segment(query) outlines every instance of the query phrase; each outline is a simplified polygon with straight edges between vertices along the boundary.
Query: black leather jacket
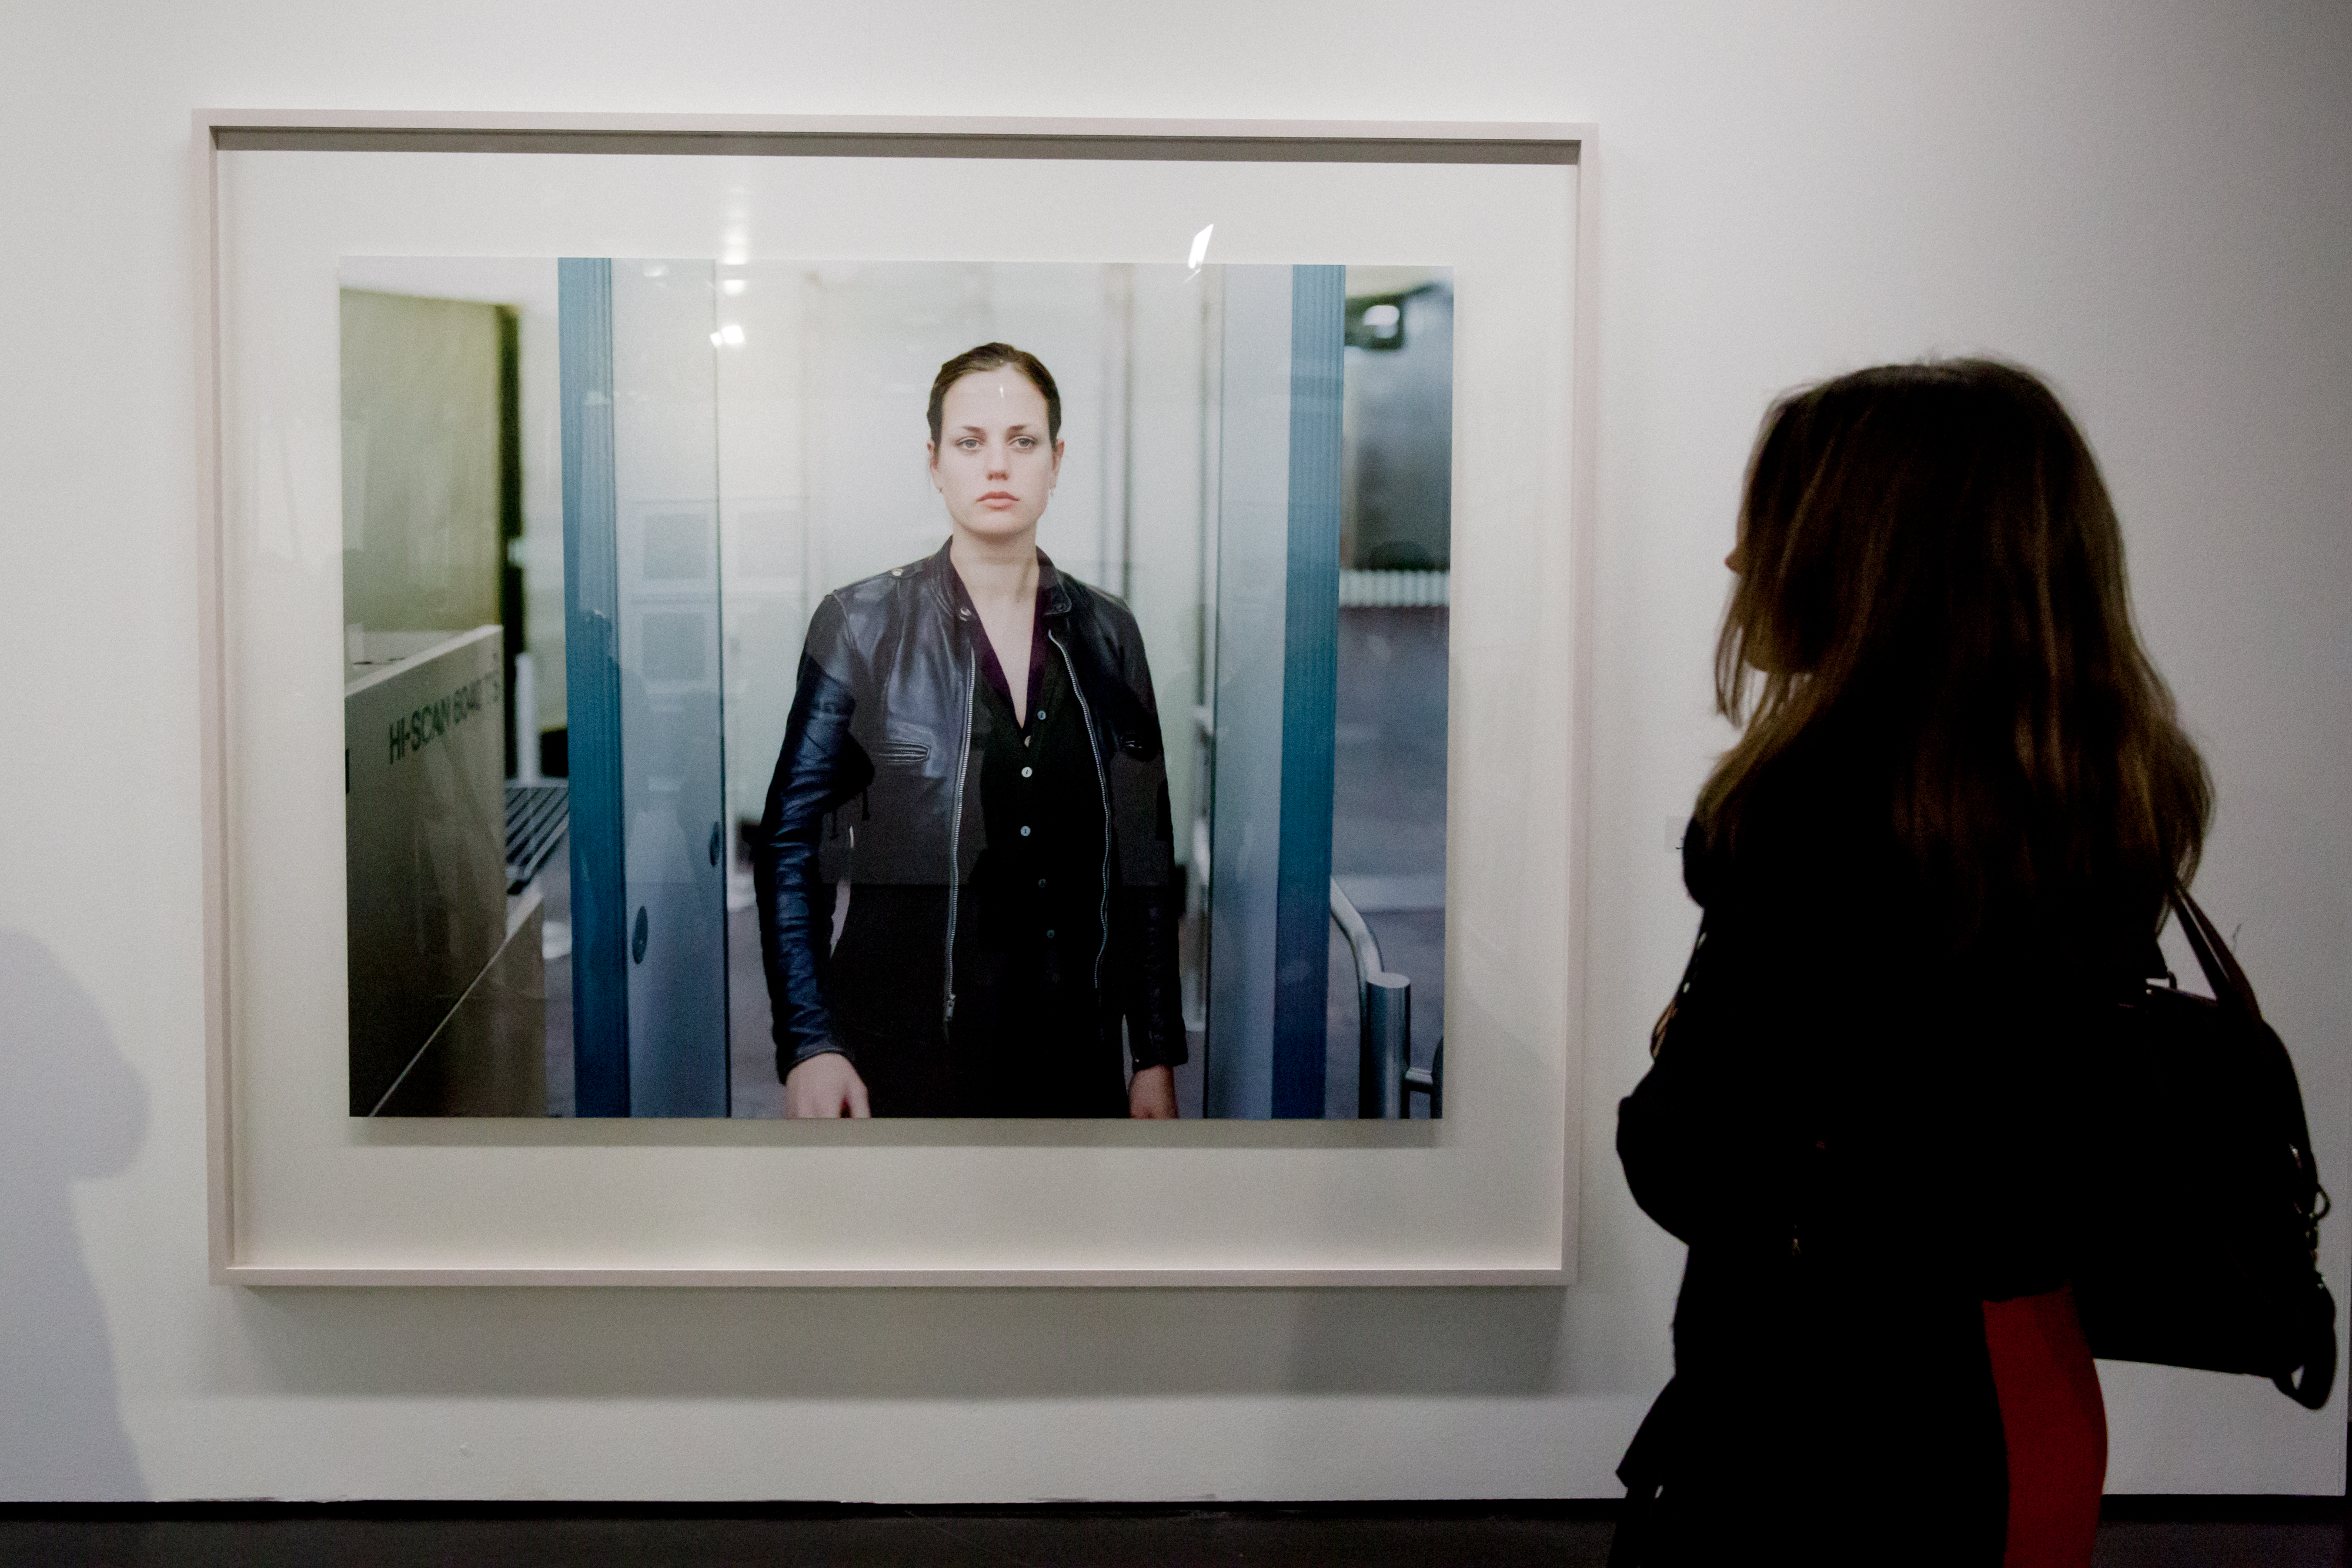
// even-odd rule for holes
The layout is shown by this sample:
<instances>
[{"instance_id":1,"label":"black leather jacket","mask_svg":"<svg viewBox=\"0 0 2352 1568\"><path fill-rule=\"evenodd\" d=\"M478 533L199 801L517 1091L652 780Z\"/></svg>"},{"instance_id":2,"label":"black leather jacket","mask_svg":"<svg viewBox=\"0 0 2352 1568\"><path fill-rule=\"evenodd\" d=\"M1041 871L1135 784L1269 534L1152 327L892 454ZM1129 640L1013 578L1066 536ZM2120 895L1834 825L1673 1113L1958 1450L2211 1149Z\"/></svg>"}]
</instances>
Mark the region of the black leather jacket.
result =
<instances>
[{"instance_id":1,"label":"black leather jacket","mask_svg":"<svg viewBox=\"0 0 2352 1568\"><path fill-rule=\"evenodd\" d=\"M955 929L959 888L970 879L981 848L980 758L970 743L982 632L969 607L959 608L947 547L927 559L836 590L823 600L809 622L795 695L753 852L763 963L772 1000L780 1077L808 1057L835 1051L856 1057L852 1030L838 1027L829 977L835 884L847 879L854 910L859 887L940 890L945 897L873 901L898 913L887 937L901 996L936 996L936 1009L921 1009L943 1037L955 1010ZM1178 989L1173 840L1160 720L1135 617L1118 599L1053 572L1046 563L1045 636L1071 672L1094 756L1106 819L1102 944L1094 972L1107 1042L1114 1051L1122 1017L1137 1068L1174 1064L1187 1056Z\"/></svg>"}]
</instances>

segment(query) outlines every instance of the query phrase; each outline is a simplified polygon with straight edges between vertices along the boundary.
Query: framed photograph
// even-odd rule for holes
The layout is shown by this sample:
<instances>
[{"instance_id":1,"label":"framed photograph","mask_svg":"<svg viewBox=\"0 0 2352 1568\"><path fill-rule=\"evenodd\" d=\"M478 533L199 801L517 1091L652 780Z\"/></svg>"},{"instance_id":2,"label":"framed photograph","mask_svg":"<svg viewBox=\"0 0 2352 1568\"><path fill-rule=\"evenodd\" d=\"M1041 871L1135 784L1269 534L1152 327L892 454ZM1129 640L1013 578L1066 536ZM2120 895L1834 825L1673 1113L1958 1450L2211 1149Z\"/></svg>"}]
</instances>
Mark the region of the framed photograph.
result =
<instances>
[{"instance_id":1,"label":"framed photograph","mask_svg":"<svg viewBox=\"0 0 2352 1568\"><path fill-rule=\"evenodd\" d=\"M204 287L212 1251L217 1279L251 1283L1566 1283L1575 1250L1591 347L1591 133L1577 127L219 114L198 116Z\"/></svg>"}]
</instances>

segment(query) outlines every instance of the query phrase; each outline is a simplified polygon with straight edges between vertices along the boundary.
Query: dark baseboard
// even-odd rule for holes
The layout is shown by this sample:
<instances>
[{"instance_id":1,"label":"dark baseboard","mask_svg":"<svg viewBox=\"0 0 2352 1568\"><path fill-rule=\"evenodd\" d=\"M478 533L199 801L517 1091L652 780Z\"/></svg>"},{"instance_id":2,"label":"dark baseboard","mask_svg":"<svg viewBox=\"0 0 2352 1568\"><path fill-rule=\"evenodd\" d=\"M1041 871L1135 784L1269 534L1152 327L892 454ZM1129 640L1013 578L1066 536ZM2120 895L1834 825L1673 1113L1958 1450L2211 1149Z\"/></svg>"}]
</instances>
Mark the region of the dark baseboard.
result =
<instances>
[{"instance_id":1,"label":"dark baseboard","mask_svg":"<svg viewBox=\"0 0 2352 1568\"><path fill-rule=\"evenodd\" d=\"M904 1504L772 1500L681 1502L616 1500L556 1502L489 1500L350 1500L329 1501L251 1499L86 1502L0 1502L0 1520L121 1521L310 1519L444 1520L606 1519L826 1521L899 1518L1158 1519L1211 1515L1268 1520L1449 1520L1454 1519L1612 1520L1619 1509L1619 1500L1474 1500L1273 1502L1221 1501Z\"/></svg>"},{"instance_id":2,"label":"dark baseboard","mask_svg":"<svg viewBox=\"0 0 2352 1568\"><path fill-rule=\"evenodd\" d=\"M2268 1523L2323 1523L2345 1519L2348 1503L2345 1497L2277 1494L2110 1494L2102 1500L2101 1519L2120 1521Z\"/></svg>"},{"instance_id":3,"label":"dark baseboard","mask_svg":"<svg viewBox=\"0 0 2352 1568\"><path fill-rule=\"evenodd\" d=\"M1533 1499L1283 1502L1223 1501L906 1504L772 1500L685 1502L616 1500L555 1502L490 1500L351 1500L330 1501L247 1499L157 1501L0 1502L0 1521L68 1521L127 1522L320 1519L528 1521L544 1519L846 1521L864 1519L1166 1519L1210 1515L1255 1520L1613 1520L1621 1504L1617 1499ZM2345 1519L2348 1501L2343 1497L2260 1494L2114 1494L2104 1500L2101 1518L2116 1521L2310 1523Z\"/></svg>"}]
</instances>

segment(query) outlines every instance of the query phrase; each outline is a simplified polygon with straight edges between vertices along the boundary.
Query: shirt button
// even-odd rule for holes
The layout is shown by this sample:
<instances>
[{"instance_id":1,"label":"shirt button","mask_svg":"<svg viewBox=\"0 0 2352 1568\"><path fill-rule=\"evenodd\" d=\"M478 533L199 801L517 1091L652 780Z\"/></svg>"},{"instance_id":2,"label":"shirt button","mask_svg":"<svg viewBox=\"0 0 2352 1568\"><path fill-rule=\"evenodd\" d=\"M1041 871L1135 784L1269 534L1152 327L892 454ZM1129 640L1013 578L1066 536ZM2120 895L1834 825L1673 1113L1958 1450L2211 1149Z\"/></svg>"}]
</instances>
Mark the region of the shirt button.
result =
<instances>
[{"instance_id":1,"label":"shirt button","mask_svg":"<svg viewBox=\"0 0 2352 1568\"><path fill-rule=\"evenodd\" d=\"M1034 737L1024 737L1024 747L1031 746L1034 741Z\"/></svg>"},{"instance_id":2,"label":"shirt button","mask_svg":"<svg viewBox=\"0 0 2352 1568\"><path fill-rule=\"evenodd\" d=\"M1020 829L1020 836L1026 837L1031 836L1031 828L1027 825L1023 825Z\"/></svg>"},{"instance_id":3,"label":"shirt button","mask_svg":"<svg viewBox=\"0 0 2352 1568\"><path fill-rule=\"evenodd\" d=\"M1037 881L1037 886L1042 889L1047 886L1046 879L1040 877Z\"/></svg>"},{"instance_id":4,"label":"shirt button","mask_svg":"<svg viewBox=\"0 0 2352 1568\"><path fill-rule=\"evenodd\" d=\"M1028 767L1024 767L1021 771L1021 776L1025 779L1032 777L1033 769Z\"/></svg>"},{"instance_id":5,"label":"shirt button","mask_svg":"<svg viewBox=\"0 0 2352 1568\"><path fill-rule=\"evenodd\" d=\"M1050 928L1045 931L1045 936L1048 940L1054 939L1055 936L1055 932Z\"/></svg>"}]
</instances>

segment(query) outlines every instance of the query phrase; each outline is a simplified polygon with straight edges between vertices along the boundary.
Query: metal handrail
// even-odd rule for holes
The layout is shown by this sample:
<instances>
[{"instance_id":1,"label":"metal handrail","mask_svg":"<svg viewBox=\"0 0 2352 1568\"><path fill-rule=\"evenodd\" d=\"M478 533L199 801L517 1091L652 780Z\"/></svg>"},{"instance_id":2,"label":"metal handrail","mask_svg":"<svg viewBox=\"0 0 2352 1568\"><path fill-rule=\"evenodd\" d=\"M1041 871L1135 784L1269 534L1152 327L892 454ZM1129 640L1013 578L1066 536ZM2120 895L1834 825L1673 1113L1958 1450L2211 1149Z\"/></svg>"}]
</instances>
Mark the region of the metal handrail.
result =
<instances>
[{"instance_id":1,"label":"metal handrail","mask_svg":"<svg viewBox=\"0 0 2352 1568\"><path fill-rule=\"evenodd\" d=\"M1409 978L1383 969L1376 937L1334 877L1329 885L1330 916L1349 941L1356 970L1359 1023L1359 1118L1401 1119L1404 1116L1407 1081L1417 1071L1411 1068Z\"/></svg>"},{"instance_id":2,"label":"metal handrail","mask_svg":"<svg viewBox=\"0 0 2352 1568\"><path fill-rule=\"evenodd\" d=\"M1384 971L1377 941L1365 921L1334 878L1329 883L1329 904L1331 916L1349 943L1356 967L1360 996L1368 976Z\"/></svg>"},{"instance_id":3,"label":"metal handrail","mask_svg":"<svg viewBox=\"0 0 2352 1568\"><path fill-rule=\"evenodd\" d=\"M1443 1118L1444 1040L1442 1034L1433 1052L1431 1065L1427 1068L1407 1067L1402 1075L1404 1094L1408 1097L1416 1092L1429 1096L1431 1120Z\"/></svg>"}]
</instances>

